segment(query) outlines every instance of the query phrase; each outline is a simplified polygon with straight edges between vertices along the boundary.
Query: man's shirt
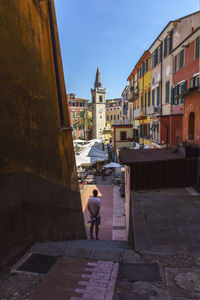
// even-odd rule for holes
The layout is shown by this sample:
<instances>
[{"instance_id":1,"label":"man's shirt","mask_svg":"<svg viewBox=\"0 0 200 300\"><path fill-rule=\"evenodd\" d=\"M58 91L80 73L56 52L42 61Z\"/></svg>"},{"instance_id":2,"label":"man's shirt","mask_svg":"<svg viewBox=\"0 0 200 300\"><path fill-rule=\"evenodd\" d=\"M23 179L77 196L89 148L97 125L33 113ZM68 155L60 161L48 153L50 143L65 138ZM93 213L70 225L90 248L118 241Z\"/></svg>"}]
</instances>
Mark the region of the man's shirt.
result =
<instances>
[{"instance_id":1,"label":"man's shirt","mask_svg":"<svg viewBox=\"0 0 200 300\"><path fill-rule=\"evenodd\" d=\"M93 215L96 215L96 213L98 209L99 207L100 209L101 203L101 202L99 198L92 196L91 195L88 201L88 206L89 206L91 210ZM101 215L98 213L97 216L98 217Z\"/></svg>"}]
</instances>

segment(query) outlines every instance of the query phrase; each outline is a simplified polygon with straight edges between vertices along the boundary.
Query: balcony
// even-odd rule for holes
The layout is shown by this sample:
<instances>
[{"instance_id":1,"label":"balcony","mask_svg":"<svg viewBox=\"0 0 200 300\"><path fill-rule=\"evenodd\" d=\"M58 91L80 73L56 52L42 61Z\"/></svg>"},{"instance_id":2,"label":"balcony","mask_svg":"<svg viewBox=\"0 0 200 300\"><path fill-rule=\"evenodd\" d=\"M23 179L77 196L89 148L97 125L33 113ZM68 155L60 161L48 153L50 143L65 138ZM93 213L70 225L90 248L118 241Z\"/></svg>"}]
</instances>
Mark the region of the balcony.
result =
<instances>
[{"instance_id":1,"label":"balcony","mask_svg":"<svg viewBox=\"0 0 200 300\"><path fill-rule=\"evenodd\" d=\"M140 117L140 113L139 109L140 108L134 110L133 118L135 119L138 119Z\"/></svg>"},{"instance_id":2,"label":"balcony","mask_svg":"<svg viewBox=\"0 0 200 300\"><path fill-rule=\"evenodd\" d=\"M154 106L153 105L148 107L147 108L147 115L151 115L154 114Z\"/></svg>"},{"instance_id":3,"label":"balcony","mask_svg":"<svg viewBox=\"0 0 200 300\"><path fill-rule=\"evenodd\" d=\"M113 124L114 125L132 125L131 122L131 120L129 119L126 119L122 120L115 120Z\"/></svg>"},{"instance_id":4,"label":"balcony","mask_svg":"<svg viewBox=\"0 0 200 300\"><path fill-rule=\"evenodd\" d=\"M127 98L129 102L132 102L133 100L133 92L131 86L127 94Z\"/></svg>"},{"instance_id":5,"label":"balcony","mask_svg":"<svg viewBox=\"0 0 200 300\"><path fill-rule=\"evenodd\" d=\"M161 113L161 106L159 105L157 106L153 106L153 115L161 115L162 111Z\"/></svg>"}]
</instances>

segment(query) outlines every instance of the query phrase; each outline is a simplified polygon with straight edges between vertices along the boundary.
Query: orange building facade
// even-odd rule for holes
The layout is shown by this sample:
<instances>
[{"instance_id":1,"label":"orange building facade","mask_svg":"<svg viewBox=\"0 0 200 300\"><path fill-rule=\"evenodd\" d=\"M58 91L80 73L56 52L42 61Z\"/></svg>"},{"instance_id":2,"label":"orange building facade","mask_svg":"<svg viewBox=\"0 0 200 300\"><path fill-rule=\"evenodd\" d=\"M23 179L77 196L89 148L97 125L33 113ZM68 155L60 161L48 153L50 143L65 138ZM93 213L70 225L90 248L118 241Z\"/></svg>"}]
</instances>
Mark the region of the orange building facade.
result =
<instances>
[{"instance_id":1,"label":"orange building facade","mask_svg":"<svg viewBox=\"0 0 200 300\"><path fill-rule=\"evenodd\" d=\"M75 124L75 123L79 117L81 112L84 112L86 116L87 115L88 101L88 100L81 98L76 97L76 95L72 93L68 94L67 93L68 111L69 109L70 120L73 132L72 133L74 139L84 138L84 130L78 128Z\"/></svg>"}]
</instances>

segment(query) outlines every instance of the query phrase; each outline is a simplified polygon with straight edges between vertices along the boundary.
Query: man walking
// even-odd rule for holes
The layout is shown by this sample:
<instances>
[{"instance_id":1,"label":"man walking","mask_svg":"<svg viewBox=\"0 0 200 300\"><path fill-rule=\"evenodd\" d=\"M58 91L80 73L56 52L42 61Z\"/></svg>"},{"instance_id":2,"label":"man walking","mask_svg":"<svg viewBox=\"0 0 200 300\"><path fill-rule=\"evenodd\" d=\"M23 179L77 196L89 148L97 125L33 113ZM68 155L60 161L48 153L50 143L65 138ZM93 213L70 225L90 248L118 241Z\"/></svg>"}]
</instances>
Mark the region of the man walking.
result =
<instances>
[{"instance_id":1,"label":"man walking","mask_svg":"<svg viewBox=\"0 0 200 300\"><path fill-rule=\"evenodd\" d=\"M93 230L95 224L95 228L96 240L98 240L99 239L98 234L99 234L100 216L99 210L100 211L101 202L99 198L97 198L98 192L95 188L93 191L93 196L90 196L89 200L88 198L88 203L87 207L90 213L90 219L89 223L91 223L90 228L90 239L94 239L93 234Z\"/></svg>"}]
</instances>

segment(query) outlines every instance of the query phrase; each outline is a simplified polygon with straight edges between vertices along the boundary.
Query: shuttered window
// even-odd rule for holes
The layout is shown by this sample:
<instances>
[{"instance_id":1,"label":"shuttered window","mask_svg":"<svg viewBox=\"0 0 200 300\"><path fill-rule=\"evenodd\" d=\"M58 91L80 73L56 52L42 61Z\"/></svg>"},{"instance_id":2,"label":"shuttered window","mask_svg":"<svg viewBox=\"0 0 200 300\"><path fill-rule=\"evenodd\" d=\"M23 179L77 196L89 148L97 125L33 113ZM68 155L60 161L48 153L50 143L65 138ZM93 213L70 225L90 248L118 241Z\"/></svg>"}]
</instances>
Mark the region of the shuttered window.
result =
<instances>
[{"instance_id":1,"label":"shuttered window","mask_svg":"<svg viewBox=\"0 0 200 300\"><path fill-rule=\"evenodd\" d=\"M158 87L157 90L157 105L161 104L160 103L160 87Z\"/></svg>"},{"instance_id":2,"label":"shuttered window","mask_svg":"<svg viewBox=\"0 0 200 300\"><path fill-rule=\"evenodd\" d=\"M150 89L148 92L148 108L150 105Z\"/></svg>"},{"instance_id":3,"label":"shuttered window","mask_svg":"<svg viewBox=\"0 0 200 300\"><path fill-rule=\"evenodd\" d=\"M195 59L198 58L199 58L200 54L200 36L196 38L195 49Z\"/></svg>"},{"instance_id":4,"label":"shuttered window","mask_svg":"<svg viewBox=\"0 0 200 300\"><path fill-rule=\"evenodd\" d=\"M170 81L167 81L166 84L166 104L169 103L169 97L170 85Z\"/></svg>"},{"instance_id":5,"label":"shuttered window","mask_svg":"<svg viewBox=\"0 0 200 300\"><path fill-rule=\"evenodd\" d=\"M152 90L152 106L154 106L155 100L155 90Z\"/></svg>"},{"instance_id":6,"label":"shuttered window","mask_svg":"<svg viewBox=\"0 0 200 300\"><path fill-rule=\"evenodd\" d=\"M180 52L179 63L179 69L183 67L184 65L184 49Z\"/></svg>"},{"instance_id":7,"label":"shuttered window","mask_svg":"<svg viewBox=\"0 0 200 300\"><path fill-rule=\"evenodd\" d=\"M178 71L177 70L177 54L174 59L174 72Z\"/></svg>"},{"instance_id":8,"label":"shuttered window","mask_svg":"<svg viewBox=\"0 0 200 300\"><path fill-rule=\"evenodd\" d=\"M166 57L167 53L167 38L165 38L164 41L164 57Z\"/></svg>"}]
</instances>

